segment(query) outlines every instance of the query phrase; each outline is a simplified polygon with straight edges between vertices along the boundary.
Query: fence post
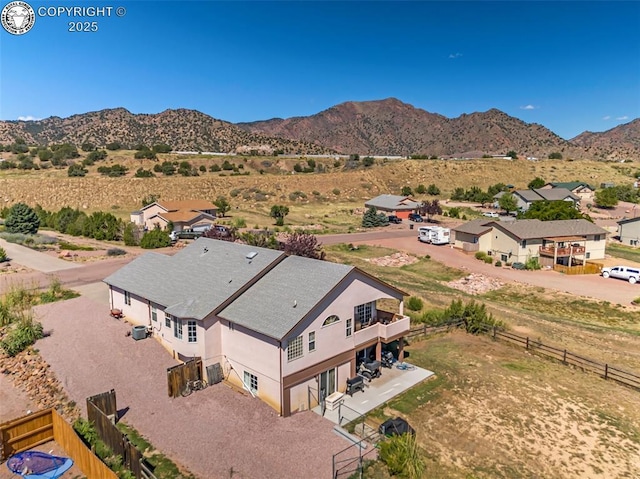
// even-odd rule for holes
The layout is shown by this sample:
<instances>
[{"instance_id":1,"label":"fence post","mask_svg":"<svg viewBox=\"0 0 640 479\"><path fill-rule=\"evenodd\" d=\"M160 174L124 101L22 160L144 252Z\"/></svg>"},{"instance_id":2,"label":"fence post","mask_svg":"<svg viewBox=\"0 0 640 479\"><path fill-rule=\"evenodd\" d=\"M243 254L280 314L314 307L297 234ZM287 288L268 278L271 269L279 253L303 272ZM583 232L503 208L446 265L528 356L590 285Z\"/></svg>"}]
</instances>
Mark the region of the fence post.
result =
<instances>
[{"instance_id":1,"label":"fence post","mask_svg":"<svg viewBox=\"0 0 640 479\"><path fill-rule=\"evenodd\" d=\"M529 337L526 337L526 348L528 351L529 347Z\"/></svg>"},{"instance_id":2,"label":"fence post","mask_svg":"<svg viewBox=\"0 0 640 479\"><path fill-rule=\"evenodd\" d=\"M567 351L566 348L563 353L563 363L567 364L566 363L566 361Z\"/></svg>"},{"instance_id":3,"label":"fence post","mask_svg":"<svg viewBox=\"0 0 640 479\"><path fill-rule=\"evenodd\" d=\"M608 378L608 364L605 364L605 370L604 379L607 380Z\"/></svg>"}]
</instances>

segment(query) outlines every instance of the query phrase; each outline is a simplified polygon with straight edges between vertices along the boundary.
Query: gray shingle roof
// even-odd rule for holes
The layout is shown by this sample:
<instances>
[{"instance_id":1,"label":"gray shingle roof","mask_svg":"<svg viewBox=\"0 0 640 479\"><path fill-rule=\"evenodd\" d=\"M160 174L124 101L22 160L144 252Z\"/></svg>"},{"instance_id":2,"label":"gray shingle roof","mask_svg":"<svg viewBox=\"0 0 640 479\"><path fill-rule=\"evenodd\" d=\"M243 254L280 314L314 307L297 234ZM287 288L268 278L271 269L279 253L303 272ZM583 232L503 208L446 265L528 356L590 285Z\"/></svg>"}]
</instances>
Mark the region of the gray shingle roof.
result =
<instances>
[{"instance_id":1,"label":"gray shingle roof","mask_svg":"<svg viewBox=\"0 0 640 479\"><path fill-rule=\"evenodd\" d=\"M173 256L166 256L153 253L149 253L136 259L105 279L106 283L147 299L166 307L167 313L184 318L203 319L268 266L285 255L278 251L205 238L200 238ZM250 251L259 253L250 261L245 257Z\"/></svg>"},{"instance_id":2,"label":"gray shingle roof","mask_svg":"<svg viewBox=\"0 0 640 479\"><path fill-rule=\"evenodd\" d=\"M480 235L486 232L492 230L490 225L494 220L482 219L474 219L455 228L453 228L454 231L464 233L475 235Z\"/></svg>"},{"instance_id":3,"label":"gray shingle roof","mask_svg":"<svg viewBox=\"0 0 640 479\"><path fill-rule=\"evenodd\" d=\"M242 295L220 312L219 316L233 322L276 339L282 339L292 329L339 283L356 268L350 266L294 256L289 256L253 285Z\"/></svg>"},{"instance_id":4,"label":"gray shingle roof","mask_svg":"<svg viewBox=\"0 0 640 479\"><path fill-rule=\"evenodd\" d=\"M578 181L575 181L571 182L551 182L547 184L550 185L554 188L565 188L571 191L579 187L587 187L593 190L595 189L588 184L588 183Z\"/></svg>"},{"instance_id":5,"label":"gray shingle roof","mask_svg":"<svg viewBox=\"0 0 640 479\"><path fill-rule=\"evenodd\" d=\"M558 188L546 189L539 189L533 190L538 194L545 200L552 201L563 200L568 197L572 198L575 201L579 201L581 198L573 193L567 188L557 187Z\"/></svg>"},{"instance_id":6,"label":"gray shingle roof","mask_svg":"<svg viewBox=\"0 0 640 479\"><path fill-rule=\"evenodd\" d=\"M584 219L545 221L541 221L537 219L529 219L525 220L518 220L511 222L504 222L496 223L494 226L509 232L520 239L525 239L548 238L564 236L578 236L608 234L608 231Z\"/></svg>"},{"instance_id":7,"label":"gray shingle roof","mask_svg":"<svg viewBox=\"0 0 640 479\"><path fill-rule=\"evenodd\" d=\"M629 223L634 223L632 222L640 221L640 217L635 217L633 218L624 218L618 221L617 220L617 224L621 225Z\"/></svg>"},{"instance_id":8,"label":"gray shingle roof","mask_svg":"<svg viewBox=\"0 0 640 479\"><path fill-rule=\"evenodd\" d=\"M413 210L419 207L420 203L412 200L406 202L406 204L400 203L409 197L386 194L382 194L364 203L366 207L374 207L378 209L389 210Z\"/></svg>"}]
</instances>

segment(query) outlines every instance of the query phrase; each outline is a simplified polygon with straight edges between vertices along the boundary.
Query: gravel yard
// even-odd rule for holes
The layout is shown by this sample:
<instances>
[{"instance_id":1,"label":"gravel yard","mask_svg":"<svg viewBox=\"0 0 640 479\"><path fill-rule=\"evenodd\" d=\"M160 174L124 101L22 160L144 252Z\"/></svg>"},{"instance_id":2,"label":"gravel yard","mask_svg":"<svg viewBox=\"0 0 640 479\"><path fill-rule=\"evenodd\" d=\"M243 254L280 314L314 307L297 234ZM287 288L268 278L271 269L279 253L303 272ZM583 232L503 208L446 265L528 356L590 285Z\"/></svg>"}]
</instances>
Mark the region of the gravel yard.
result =
<instances>
[{"instance_id":1,"label":"gravel yard","mask_svg":"<svg viewBox=\"0 0 640 479\"><path fill-rule=\"evenodd\" d=\"M122 420L134 427L158 449L202 479L225 478L330 478L333 455L350 444L333 432L333 424L312 412L299 413L284 419L263 402L219 384L185 398L170 399L167 393L166 368L178 364L161 345L152 339L136 341L126 335L131 326L108 316L107 307L81 296L72 300L36 307L37 315L50 335L36 344L41 354L50 365L70 397L86 412L85 397L112 389L116 390L118 407L124 415Z\"/></svg>"}]
</instances>

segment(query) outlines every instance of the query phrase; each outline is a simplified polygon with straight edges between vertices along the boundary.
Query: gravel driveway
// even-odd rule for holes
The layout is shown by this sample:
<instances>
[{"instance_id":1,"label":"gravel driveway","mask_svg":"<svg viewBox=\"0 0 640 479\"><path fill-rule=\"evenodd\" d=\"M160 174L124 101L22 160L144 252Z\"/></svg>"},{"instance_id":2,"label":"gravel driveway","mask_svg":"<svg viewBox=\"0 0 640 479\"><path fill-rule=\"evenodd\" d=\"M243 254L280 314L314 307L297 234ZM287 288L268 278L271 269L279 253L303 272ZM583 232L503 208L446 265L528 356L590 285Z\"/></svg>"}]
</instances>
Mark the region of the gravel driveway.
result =
<instances>
[{"instance_id":1,"label":"gravel driveway","mask_svg":"<svg viewBox=\"0 0 640 479\"><path fill-rule=\"evenodd\" d=\"M36 307L37 315L50 335L35 344L51 367L72 399L81 407L86 418L86 397L112 389L116 390L118 408L125 411L123 420L133 426L161 451L203 479L224 478L244 479L249 478L330 478L332 469L332 455L348 446L348 442L334 433L332 423L312 412L299 413L284 419L263 402L219 384L185 398L169 399L167 391L166 368L177 364L160 344L152 339L136 341L126 335L131 325L110 318L106 306L81 297L72 300Z\"/></svg>"}]
</instances>

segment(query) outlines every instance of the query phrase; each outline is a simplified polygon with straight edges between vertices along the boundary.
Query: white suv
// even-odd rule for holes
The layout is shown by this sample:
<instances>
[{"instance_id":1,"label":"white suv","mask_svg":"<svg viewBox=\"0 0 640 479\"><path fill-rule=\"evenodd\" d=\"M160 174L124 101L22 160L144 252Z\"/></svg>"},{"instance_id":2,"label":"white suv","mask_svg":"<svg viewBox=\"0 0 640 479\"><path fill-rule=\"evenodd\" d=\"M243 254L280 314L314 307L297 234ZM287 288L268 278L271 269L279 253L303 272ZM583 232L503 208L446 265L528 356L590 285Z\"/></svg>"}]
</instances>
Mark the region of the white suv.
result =
<instances>
[{"instance_id":1,"label":"white suv","mask_svg":"<svg viewBox=\"0 0 640 479\"><path fill-rule=\"evenodd\" d=\"M496 212L487 212L483 213L483 216L488 217L495 218L499 218L499 214Z\"/></svg>"},{"instance_id":2,"label":"white suv","mask_svg":"<svg viewBox=\"0 0 640 479\"><path fill-rule=\"evenodd\" d=\"M617 266L613 267L606 267L602 269L601 274L604 278L615 278L627 280L629 283L634 284L640 280L640 269L624 266Z\"/></svg>"}]
</instances>

